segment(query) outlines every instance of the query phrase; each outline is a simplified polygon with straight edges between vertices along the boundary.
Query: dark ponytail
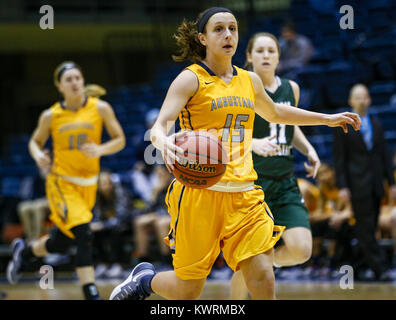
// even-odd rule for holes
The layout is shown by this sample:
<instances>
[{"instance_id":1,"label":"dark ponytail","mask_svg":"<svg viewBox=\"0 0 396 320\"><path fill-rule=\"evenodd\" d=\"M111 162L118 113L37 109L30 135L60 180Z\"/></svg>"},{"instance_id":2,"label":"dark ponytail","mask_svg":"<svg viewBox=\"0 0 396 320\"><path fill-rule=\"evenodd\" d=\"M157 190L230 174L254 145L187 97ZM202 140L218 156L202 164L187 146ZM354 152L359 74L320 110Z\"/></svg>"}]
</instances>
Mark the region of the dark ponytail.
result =
<instances>
[{"instance_id":1,"label":"dark ponytail","mask_svg":"<svg viewBox=\"0 0 396 320\"><path fill-rule=\"evenodd\" d=\"M189 60L194 63L203 60L206 56L206 47L200 43L199 38L198 40L197 22L187 21L185 18L179 28L178 26L177 33L173 36L176 40L176 44L179 49L179 55L172 55L173 60L177 62L182 62L186 60Z\"/></svg>"}]
</instances>

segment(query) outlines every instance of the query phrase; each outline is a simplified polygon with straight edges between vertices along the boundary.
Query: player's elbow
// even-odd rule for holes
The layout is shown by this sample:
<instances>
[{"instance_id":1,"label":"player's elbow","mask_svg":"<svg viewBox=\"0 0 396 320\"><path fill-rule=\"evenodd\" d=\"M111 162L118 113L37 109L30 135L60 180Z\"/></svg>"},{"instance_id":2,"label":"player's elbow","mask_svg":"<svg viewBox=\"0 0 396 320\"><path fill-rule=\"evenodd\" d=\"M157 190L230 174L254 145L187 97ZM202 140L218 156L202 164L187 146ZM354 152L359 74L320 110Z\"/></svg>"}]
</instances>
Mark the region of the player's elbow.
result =
<instances>
[{"instance_id":1,"label":"player's elbow","mask_svg":"<svg viewBox=\"0 0 396 320\"><path fill-rule=\"evenodd\" d=\"M32 139L34 138L31 138L28 143L28 150L31 156L33 156L34 144L36 144L36 142Z\"/></svg>"},{"instance_id":2,"label":"player's elbow","mask_svg":"<svg viewBox=\"0 0 396 320\"><path fill-rule=\"evenodd\" d=\"M281 117L276 113L270 115L268 120L267 121L271 123L275 123L282 124L283 122Z\"/></svg>"},{"instance_id":3,"label":"player's elbow","mask_svg":"<svg viewBox=\"0 0 396 320\"><path fill-rule=\"evenodd\" d=\"M257 114L265 120L271 123L279 123L277 122L278 118L278 111L276 110L276 106L273 105L269 106L267 105L263 106L261 105L257 105L256 110Z\"/></svg>"},{"instance_id":4,"label":"player's elbow","mask_svg":"<svg viewBox=\"0 0 396 320\"><path fill-rule=\"evenodd\" d=\"M158 141L159 141L158 137L161 133L165 131L157 121L150 130L150 140L153 145L157 148L159 148Z\"/></svg>"},{"instance_id":5,"label":"player's elbow","mask_svg":"<svg viewBox=\"0 0 396 320\"><path fill-rule=\"evenodd\" d=\"M150 131L150 140L152 144L154 144L156 139L154 132L154 126Z\"/></svg>"},{"instance_id":6,"label":"player's elbow","mask_svg":"<svg viewBox=\"0 0 396 320\"><path fill-rule=\"evenodd\" d=\"M33 136L32 136L29 141L28 144L28 149L31 151L37 148L41 149L42 148L44 144L43 141L40 140Z\"/></svg>"},{"instance_id":7,"label":"player's elbow","mask_svg":"<svg viewBox=\"0 0 396 320\"><path fill-rule=\"evenodd\" d=\"M126 144L126 139L124 134L122 134L119 138L119 142L120 140L119 144L120 150L123 150L125 148Z\"/></svg>"},{"instance_id":8,"label":"player's elbow","mask_svg":"<svg viewBox=\"0 0 396 320\"><path fill-rule=\"evenodd\" d=\"M282 123L281 118L282 120L280 113L275 103L273 107L274 108L271 108L267 115L267 119L266 120L271 123Z\"/></svg>"},{"instance_id":9,"label":"player's elbow","mask_svg":"<svg viewBox=\"0 0 396 320\"><path fill-rule=\"evenodd\" d=\"M112 144L110 148L110 146L106 147L107 151L104 152L105 155L112 154L120 151L124 149L126 145L126 140L125 136L123 132L118 132L118 133L113 136L112 136L111 140Z\"/></svg>"}]
</instances>

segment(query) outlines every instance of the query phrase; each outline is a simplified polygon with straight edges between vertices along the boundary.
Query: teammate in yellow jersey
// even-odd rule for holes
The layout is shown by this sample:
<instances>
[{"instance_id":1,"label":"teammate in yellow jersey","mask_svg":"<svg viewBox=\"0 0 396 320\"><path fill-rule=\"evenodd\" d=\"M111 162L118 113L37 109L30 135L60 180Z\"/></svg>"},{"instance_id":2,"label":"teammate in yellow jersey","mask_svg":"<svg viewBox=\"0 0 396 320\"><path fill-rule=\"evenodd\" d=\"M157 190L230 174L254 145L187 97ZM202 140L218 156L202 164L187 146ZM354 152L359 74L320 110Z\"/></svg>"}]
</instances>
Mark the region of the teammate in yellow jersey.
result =
<instances>
[{"instance_id":1,"label":"teammate in yellow jersey","mask_svg":"<svg viewBox=\"0 0 396 320\"><path fill-rule=\"evenodd\" d=\"M95 283L92 255L92 234L89 227L92 216L92 209L95 203L98 176L100 168L100 156L113 154L123 149L125 145L125 139L123 131L110 105L97 97L105 93L103 88L93 85L89 86L84 90L84 78L80 67L73 62L65 62L56 68L54 75L54 82L64 99L56 103L50 108L42 112L38 124L29 142L29 151L38 166L49 171L46 181L46 193L49 201L51 212L50 218L56 226L50 236L45 236L28 245L21 239L16 239L13 243L13 257L7 268L7 277L10 283L15 284L20 278L24 267L34 257L42 257L54 252L64 252L72 245L76 245L77 251L75 259L76 271L83 289L85 299L100 299ZM51 135L53 143L53 162L43 147ZM104 125L111 139L101 144L102 129Z\"/></svg>"},{"instance_id":2,"label":"teammate in yellow jersey","mask_svg":"<svg viewBox=\"0 0 396 320\"><path fill-rule=\"evenodd\" d=\"M269 122L302 125L318 125L341 126L347 129L347 124L351 124L356 130L360 127L360 117L351 113L329 115L310 112L275 103L266 94L260 78L255 74L233 66L231 61L238 45L238 22L230 10L216 7L208 9L199 15L197 22L183 22L176 37L181 53L175 61L191 60L196 63L182 71L171 84L157 120L151 130L151 142L163 153L166 166L172 171L174 161L183 158L183 149L175 145L175 140L184 135L186 131L167 136L169 129L180 114L182 127L191 130L206 129L211 131L216 130L219 138L227 147L239 146L240 156L230 161L225 174L217 184L207 189L195 189L184 186L176 180L171 183L166 200L171 218L170 232L168 238L173 254L174 270L157 273L152 265L144 262L136 266L126 280L116 287L110 296L111 300L134 299L145 299L153 292L167 299L199 299L206 279L217 256L221 250L226 261L233 270L241 270L250 293L253 299L275 299L275 281L273 271L273 247L280 236L284 227L274 225L272 214L264 201L264 192L253 184L257 176L253 168L250 149L255 111ZM229 149L229 157L235 153Z\"/></svg>"}]
</instances>

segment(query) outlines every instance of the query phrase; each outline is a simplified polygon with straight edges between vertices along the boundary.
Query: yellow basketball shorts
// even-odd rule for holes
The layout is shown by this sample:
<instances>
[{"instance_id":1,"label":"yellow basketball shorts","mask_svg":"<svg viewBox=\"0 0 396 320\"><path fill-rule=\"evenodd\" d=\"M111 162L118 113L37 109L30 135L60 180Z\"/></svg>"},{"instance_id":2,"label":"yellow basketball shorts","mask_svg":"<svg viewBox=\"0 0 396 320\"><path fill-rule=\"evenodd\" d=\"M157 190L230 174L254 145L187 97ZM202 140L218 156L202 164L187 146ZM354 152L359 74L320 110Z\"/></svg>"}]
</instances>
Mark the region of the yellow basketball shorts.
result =
<instances>
[{"instance_id":1,"label":"yellow basketball shorts","mask_svg":"<svg viewBox=\"0 0 396 320\"><path fill-rule=\"evenodd\" d=\"M65 234L74 240L74 236L70 229L79 225L89 223L92 219L93 216L91 211L96 201L96 195L97 185L84 186L80 186L65 180L58 176L53 174L47 176L46 185L46 192L51 212L49 219Z\"/></svg>"},{"instance_id":2,"label":"yellow basketball shorts","mask_svg":"<svg viewBox=\"0 0 396 320\"><path fill-rule=\"evenodd\" d=\"M174 269L178 277L183 280L207 278L216 259L221 250L228 265L235 271L239 269L238 264L248 258L270 250L279 239L285 227L274 225L274 220L269 208L264 201L264 191L256 185L251 191L229 193L202 189L195 189L183 186L180 182L174 180L169 187L165 200L171 217L170 231L165 240L171 248Z\"/></svg>"}]
</instances>

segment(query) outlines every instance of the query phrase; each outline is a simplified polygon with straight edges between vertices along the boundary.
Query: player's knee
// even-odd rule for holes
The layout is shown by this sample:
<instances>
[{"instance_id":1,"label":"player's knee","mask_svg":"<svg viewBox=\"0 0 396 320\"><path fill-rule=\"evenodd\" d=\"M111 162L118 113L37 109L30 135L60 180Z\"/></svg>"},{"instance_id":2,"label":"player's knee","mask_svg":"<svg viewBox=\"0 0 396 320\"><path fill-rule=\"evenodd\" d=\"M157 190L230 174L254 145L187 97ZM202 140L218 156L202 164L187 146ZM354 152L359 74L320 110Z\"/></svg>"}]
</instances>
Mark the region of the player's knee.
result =
<instances>
[{"instance_id":1,"label":"player's knee","mask_svg":"<svg viewBox=\"0 0 396 320\"><path fill-rule=\"evenodd\" d=\"M297 264L301 264L309 260L312 254L312 244L307 242L302 242L297 245L290 248L291 252L293 252L293 256Z\"/></svg>"},{"instance_id":2,"label":"player's knee","mask_svg":"<svg viewBox=\"0 0 396 320\"><path fill-rule=\"evenodd\" d=\"M93 234L88 225L84 225L84 227L80 229L76 230L73 230L73 232L75 236L75 241L77 245L92 245L93 238Z\"/></svg>"},{"instance_id":3,"label":"player's knee","mask_svg":"<svg viewBox=\"0 0 396 320\"><path fill-rule=\"evenodd\" d=\"M253 293L257 293L263 291L265 291L271 294L275 291L275 277L272 269L263 269L254 273L254 277L247 279L245 279L247 287L248 287L249 291Z\"/></svg>"},{"instance_id":4,"label":"player's knee","mask_svg":"<svg viewBox=\"0 0 396 320\"><path fill-rule=\"evenodd\" d=\"M198 300L201 294L201 290L196 288L192 288L192 289L181 291L183 292L179 292L179 296L178 299L181 300Z\"/></svg>"},{"instance_id":5,"label":"player's knee","mask_svg":"<svg viewBox=\"0 0 396 320\"><path fill-rule=\"evenodd\" d=\"M202 291L202 288L195 286L193 286L189 288L185 288L182 290L180 290L179 295L180 295L178 299L183 300L198 300L201 295Z\"/></svg>"},{"instance_id":6,"label":"player's knee","mask_svg":"<svg viewBox=\"0 0 396 320\"><path fill-rule=\"evenodd\" d=\"M90 266L93 265L93 252L92 248L93 234L90 229L88 223L80 226L73 228L73 232L75 236L75 240L77 248L77 251L75 259L76 265L78 267Z\"/></svg>"},{"instance_id":7,"label":"player's knee","mask_svg":"<svg viewBox=\"0 0 396 320\"><path fill-rule=\"evenodd\" d=\"M187 283L184 282L179 284L177 292L178 297L176 298L179 300L198 300L201 295L203 289L204 283L200 282L194 282L196 281L190 282L190 281Z\"/></svg>"},{"instance_id":8,"label":"player's knee","mask_svg":"<svg viewBox=\"0 0 396 320\"><path fill-rule=\"evenodd\" d=\"M72 245L73 241L72 239L64 237L64 238L55 237L55 238L50 237L45 243L45 248L48 253L59 253L61 254L66 253L70 246Z\"/></svg>"}]
</instances>

